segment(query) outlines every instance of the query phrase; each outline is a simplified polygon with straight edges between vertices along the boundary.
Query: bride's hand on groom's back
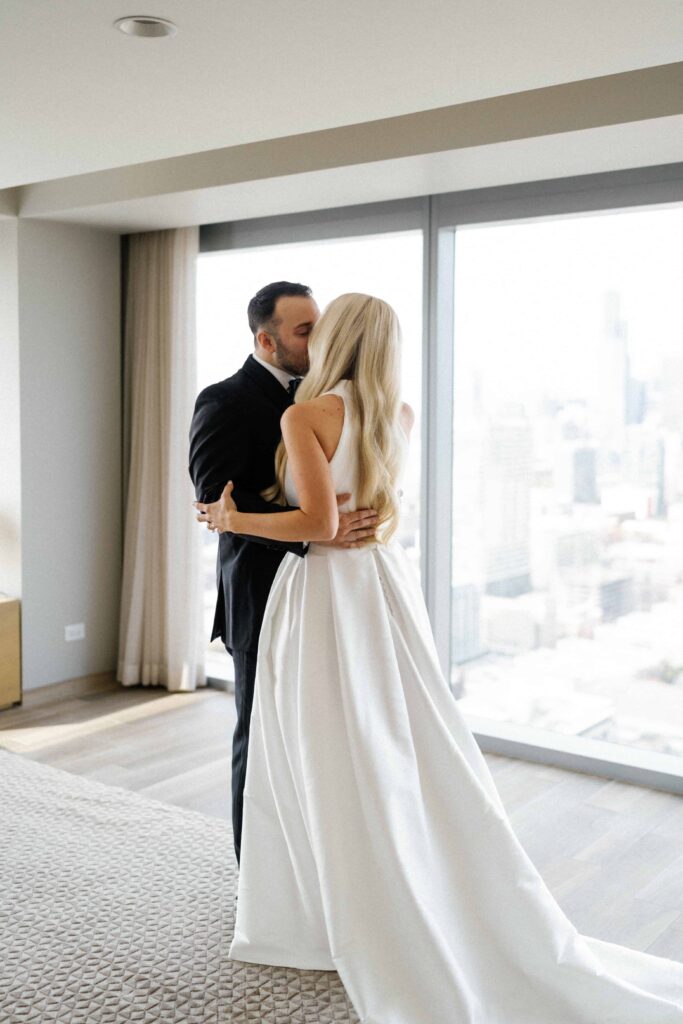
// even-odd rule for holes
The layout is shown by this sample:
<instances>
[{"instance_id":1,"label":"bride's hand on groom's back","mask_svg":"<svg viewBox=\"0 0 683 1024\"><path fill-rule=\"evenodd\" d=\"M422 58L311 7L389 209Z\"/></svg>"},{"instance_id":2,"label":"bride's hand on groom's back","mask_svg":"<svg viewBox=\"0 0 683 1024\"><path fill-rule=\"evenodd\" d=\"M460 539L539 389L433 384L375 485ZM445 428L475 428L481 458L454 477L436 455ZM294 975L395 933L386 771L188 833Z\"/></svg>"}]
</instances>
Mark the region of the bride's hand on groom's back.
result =
<instances>
[{"instance_id":1,"label":"bride's hand on groom's back","mask_svg":"<svg viewBox=\"0 0 683 1024\"><path fill-rule=\"evenodd\" d=\"M364 538L374 537L378 517L375 509L360 509L353 511L339 512L339 525L337 533L331 541L321 542L326 546L345 548L351 548L360 547ZM341 505L350 499L351 493L337 494L337 504Z\"/></svg>"}]
</instances>

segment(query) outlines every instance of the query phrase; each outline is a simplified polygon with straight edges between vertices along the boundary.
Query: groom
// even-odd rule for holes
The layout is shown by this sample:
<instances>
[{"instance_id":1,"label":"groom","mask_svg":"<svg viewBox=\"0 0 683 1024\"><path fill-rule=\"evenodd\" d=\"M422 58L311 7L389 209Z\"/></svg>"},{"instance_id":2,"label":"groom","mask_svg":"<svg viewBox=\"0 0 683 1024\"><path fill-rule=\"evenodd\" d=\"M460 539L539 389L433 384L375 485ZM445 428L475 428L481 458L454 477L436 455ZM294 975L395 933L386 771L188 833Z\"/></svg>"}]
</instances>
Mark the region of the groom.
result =
<instances>
[{"instance_id":1,"label":"groom","mask_svg":"<svg viewBox=\"0 0 683 1024\"><path fill-rule=\"evenodd\" d=\"M217 501L228 479L234 482L232 496L240 512L279 512L293 509L264 500L258 492L274 482L274 456L281 437L280 417L292 402L297 385L308 369L308 337L320 314L309 287L285 281L268 284L250 300L247 313L255 349L235 374L202 390L197 399L190 429L189 469L198 502ZM240 860L243 798L258 643L267 598L278 567L287 550L305 558L307 542L287 542L225 532L219 534L217 573L218 596L211 640L219 636L234 660L237 721L232 744L232 818L236 859ZM330 546L349 548L375 532L376 511L370 509L339 513L339 530ZM349 493L336 496L340 505L350 497Z\"/></svg>"}]
</instances>

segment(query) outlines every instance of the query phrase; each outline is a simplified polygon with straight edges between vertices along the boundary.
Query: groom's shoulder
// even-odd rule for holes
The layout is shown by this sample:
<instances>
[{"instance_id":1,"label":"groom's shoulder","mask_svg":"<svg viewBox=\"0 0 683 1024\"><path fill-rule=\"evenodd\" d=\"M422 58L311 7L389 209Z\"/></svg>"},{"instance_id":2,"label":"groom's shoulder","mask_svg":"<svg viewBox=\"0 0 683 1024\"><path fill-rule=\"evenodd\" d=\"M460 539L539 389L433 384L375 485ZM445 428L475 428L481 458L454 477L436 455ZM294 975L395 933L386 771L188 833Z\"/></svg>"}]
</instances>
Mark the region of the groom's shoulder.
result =
<instances>
[{"instance_id":1,"label":"groom's shoulder","mask_svg":"<svg viewBox=\"0 0 683 1024\"><path fill-rule=\"evenodd\" d=\"M242 368L234 374L220 381L211 384L202 389L197 396L196 403L198 407L206 404L232 402L239 400L244 390L244 386Z\"/></svg>"}]
</instances>

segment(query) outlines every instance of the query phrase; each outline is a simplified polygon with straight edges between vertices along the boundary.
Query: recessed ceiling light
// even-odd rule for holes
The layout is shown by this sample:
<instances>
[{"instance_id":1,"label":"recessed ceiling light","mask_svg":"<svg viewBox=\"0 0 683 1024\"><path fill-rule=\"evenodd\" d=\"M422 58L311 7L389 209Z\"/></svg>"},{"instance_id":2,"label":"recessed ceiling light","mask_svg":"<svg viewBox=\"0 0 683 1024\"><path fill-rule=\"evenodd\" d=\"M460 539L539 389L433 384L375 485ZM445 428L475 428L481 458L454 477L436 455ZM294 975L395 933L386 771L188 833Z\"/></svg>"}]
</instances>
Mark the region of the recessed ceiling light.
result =
<instances>
[{"instance_id":1,"label":"recessed ceiling light","mask_svg":"<svg viewBox=\"0 0 683 1024\"><path fill-rule=\"evenodd\" d=\"M114 26L124 33L130 35L149 38L174 35L177 31L176 25L169 20L152 16L141 16L126 16L115 21Z\"/></svg>"}]
</instances>

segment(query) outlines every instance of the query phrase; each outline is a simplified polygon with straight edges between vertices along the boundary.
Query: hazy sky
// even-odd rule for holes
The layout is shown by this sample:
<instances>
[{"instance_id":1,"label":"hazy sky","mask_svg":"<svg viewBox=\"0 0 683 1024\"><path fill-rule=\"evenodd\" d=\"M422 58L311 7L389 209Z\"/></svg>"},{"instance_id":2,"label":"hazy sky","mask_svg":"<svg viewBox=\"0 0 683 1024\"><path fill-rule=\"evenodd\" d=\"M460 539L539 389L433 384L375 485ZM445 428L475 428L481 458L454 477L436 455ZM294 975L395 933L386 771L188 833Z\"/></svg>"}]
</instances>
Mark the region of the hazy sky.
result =
<instances>
[{"instance_id":1,"label":"hazy sky","mask_svg":"<svg viewBox=\"0 0 683 1024\"><path fill-rule=\"evenodd\" d=\"M620 317L626 324L633 376L656 374L663 351L683 354L683 206L662 208L604 213L462 228L456 235L455 316L455 367L464 374L471 363L483 368L488 378L498 383L501 393L548 392L559 397L586 394L596 373L596 358L605 327L605 292L615 290L621 294Z\"/></svg>"}]
</instances>

